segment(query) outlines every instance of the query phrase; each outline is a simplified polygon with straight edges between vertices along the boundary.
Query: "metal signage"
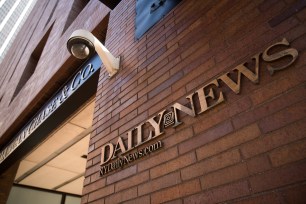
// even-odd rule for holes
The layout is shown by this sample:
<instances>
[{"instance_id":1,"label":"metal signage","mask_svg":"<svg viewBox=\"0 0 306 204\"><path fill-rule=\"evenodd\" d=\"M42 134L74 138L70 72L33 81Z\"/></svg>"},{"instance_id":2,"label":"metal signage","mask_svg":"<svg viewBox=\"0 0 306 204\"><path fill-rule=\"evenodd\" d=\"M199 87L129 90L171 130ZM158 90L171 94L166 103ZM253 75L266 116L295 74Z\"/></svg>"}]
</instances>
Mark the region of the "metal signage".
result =
<instances>
[{"instance_id":1,"label":"metal signage","mask_svg":"<svg viewBox=\"0 0 306 204\"><path fill-rule=\"evenodd\" d=\"M33 132L43 124L55 111L61 107L64 102L71 96L73 95L75 91L79 89L82 85L84 83L100 68L101 62L99 57L96 55L89 60L86 64L82 65L77 73L52 97L42 108L21 130L9 143L5 148L1 150L0 155L0 164L20 146L25 140L31 136Z\"/></svg>"},{"instance_id":2,"label":"metal signage","mask_svg":"<svg viewBox=\"0 0 306 204\"><path fill-rule=\"evenodd\" d=\"M188 101L188 105L183 105L176 102L169 109L165 109L153 117L133 128L124 135L126 136L119 136L116 143L114 144L110 142L103 145L101 151L100 176L101 176L120 168L138 159L148 155L153 152L162 148L162 142L158 141L153 144L139 150L139 147L146 143L158 138L165 133L164 131L168 126L177 127L183 123L179 120L179 112L182 112L192 117L202 114L225 101L225 99L222 90L218 89L220 80L224 82L235 94L239 94L241 86L241 75L243 75L254 84L259 84L259 75L260 61L262 60L268 63L267 68L271 76L276 72L285 69L294 63L298 56L298 51L293 48L288 48L289 43L285 38L282 41L274 44L269 47L262 53L255 54L252 58L255 62L255 64L253 68L254 72L249 69L245 63L240 64L232 69L232 74L236 74L237 79L233 80L230 76L230 72L221 75L212 80L199 89L185 97ZM271 63L280 61L289 58L290 60L285 61L282 65L272 66ZM143 130L145 125L151 128L147 135L145 135ZM277 52L273 51L275 47L286 48ZM199 104L199 110L195 110L195 104ZM133 149L138 149L135 153L130 153Z\"/></svg>"}]
</instances>

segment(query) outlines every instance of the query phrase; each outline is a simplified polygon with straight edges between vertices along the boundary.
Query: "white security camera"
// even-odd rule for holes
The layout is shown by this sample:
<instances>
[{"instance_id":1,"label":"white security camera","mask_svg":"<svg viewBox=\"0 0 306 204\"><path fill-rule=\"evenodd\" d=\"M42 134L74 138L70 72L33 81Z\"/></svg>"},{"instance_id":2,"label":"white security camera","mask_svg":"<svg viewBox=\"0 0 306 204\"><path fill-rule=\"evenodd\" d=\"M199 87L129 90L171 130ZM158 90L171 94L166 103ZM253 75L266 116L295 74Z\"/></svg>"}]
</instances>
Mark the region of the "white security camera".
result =
<instances>
[{"instance_id":1,"label":"white security camera","mask_svg":"<svg viewBox=\"0 0 306 204\"><path fill-rule=\"evenodd\" d=\"M102 43L91 33L89 31L80 29L81 30L78 30L74 31L67 42L67 47L70 53L74 56L79 59L85 59L96 51L97 52L106 68L107 72L108 72L110 77L111 77L117 73L119 69L120 61L120 57L116 58L112 55Z\"/></svg>"}]
</instances>

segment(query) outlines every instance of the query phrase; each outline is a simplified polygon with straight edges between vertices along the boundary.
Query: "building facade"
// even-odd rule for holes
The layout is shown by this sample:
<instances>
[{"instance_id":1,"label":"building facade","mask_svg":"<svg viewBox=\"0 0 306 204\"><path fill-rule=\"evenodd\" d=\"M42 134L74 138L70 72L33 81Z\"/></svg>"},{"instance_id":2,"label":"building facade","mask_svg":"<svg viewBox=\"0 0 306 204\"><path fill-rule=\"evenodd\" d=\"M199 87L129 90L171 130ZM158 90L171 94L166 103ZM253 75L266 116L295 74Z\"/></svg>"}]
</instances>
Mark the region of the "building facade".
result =
<instances>
[{"instance_id":1,"label":"building facade","mask_svg":"<svg viewBox=\"0 0 306 204\"><path fill-rule=\"evenodd\" d=\"M306 39L306 4L304 0L211 1L151 1L61 0L51 1L43 0L37 2L1 65L0 74L0 139L1 203L17 203L16 196L33 203L26 192L33 190L32 199L53 203L249 203L305 203L306 183L305 97ZM115 57L120 56L120 69L114 77L109 76L101 59L95 54L86 59L80 60L73 57L67 49L67 42L71 34L77 29L84 29L93 33ZM41 196L41 192L50 194Z\"/></svg>"},{"instance_id":2,"label":"building facade","mask_svg":"<svg viewBox=\"0 0 306 204\"><path fill-rule=\"evenodd\" d=\"M4 58L6 53L14 40L16 36L16 35L20 29L34 6L36 2L35 0L27 1L21 1L17 0L13 1L7 1L5 0L0 2L0 18L1 22L0 27L0 64Z\"/></svg>"}]
</instances>

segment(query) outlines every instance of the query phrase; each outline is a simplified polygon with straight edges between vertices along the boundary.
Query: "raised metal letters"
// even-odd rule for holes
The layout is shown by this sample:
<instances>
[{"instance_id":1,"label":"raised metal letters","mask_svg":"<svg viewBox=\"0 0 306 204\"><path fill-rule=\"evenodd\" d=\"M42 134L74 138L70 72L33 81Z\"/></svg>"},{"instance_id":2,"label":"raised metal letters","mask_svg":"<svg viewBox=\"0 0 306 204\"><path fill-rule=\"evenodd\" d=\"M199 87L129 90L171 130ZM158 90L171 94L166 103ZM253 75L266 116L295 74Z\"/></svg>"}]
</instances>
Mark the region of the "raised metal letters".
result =
<instances>
[{"instance_id":1,"label":"raised metal letters","mask_svg":"<svg viewBox=\"0 0 306 204\"><path fill-rule=\"evenodd\" d=\"M268 62L272 62L285 57L287 56L291 56L292 58L292 60L287 64L277 68L270 65L266 66L269 71L271 75L273 75L275 71L283 70L284 69L291 65L296 59L298 56L298 52L296 49L292 48L287 49L270 55L268 54L269 50L276 46L282 45L289 46L289 42L284 38L281 42L276 43L267 48L263 53L263 59Z\"/></svg>"},{"instance_id":2,"label":"raised metal letters","mask_svg":"<svg viewBox=\"0 0 306 204\"><path fill-rule=\"evenodd\" d=\"M162 143L161 141L157 141L157 142L131 154L130 154L120 157L113 162L109 163L105 165L101 166L100 171L100 176L106 175L105 174L122 167L138 159L148 155L158 150L162 147Z\"/></svg>"},{"instance_id":3,"label":"raised metal letters","mask_svg":"<svg viewBox=\"0 0 306 204\"><path fill-rule=\"evenodd\" d=\"M191 94L186 97L186 99L189 99L190 103L191 109L178 103L174 103L172 106L174 114L174 123L173 127L175 127L181 124L181 123L178 119L178 114L177 110L181 110L180 111L185 113L191 116L191 117L195 117L195 115L196 115L194 106L193 97L194 93Z\"/></svg>"},{"instance_id":4,"label":"raised metal letters","mask_svg":"<svg viewBox=\"0 0 306 204\"><path fill-rule=\"evenodd\" d=\"M167 127L174 124L175 123L174 118L174 112L172 111L169 112L164 115L164 127Z\"/></svg>"},{"instance_id":5,"label":"raised metal letters","mask_svg":"<svg viewBox=\"0 0 306 204\"><path fill-rule=\"evenodd\" d=\"M125 141L122 137L118 137L116 145L109 143L105 144L102 148L101 155L101 160L100 175L102 176L131 162L148 154L148 152L152 152L162 147L161 141L133 153L126 154L138 146L153 140L164 133L164 128L171 127L169 126L175 127L183 123L179 119L178 111L182 112L192 117L194 117L205 112L221 103L225 101L223 93L219 88L219 84L218 80L222 80L234 93L239 94L241 87L241 79L242 75L255 84L259 83L259 70L261 53L258 53L251 58L255 61L254 73L243 63L235 67L232 71L237 73L237 82L233 81L229 76L229 72L226 73L212 80L202 87L186 97L189 103L191 108L178 103L175 103L169 108L170 110L165 109L145 122L140 124L131 130L127 132L127 150L123 141ZM285 38L283 41L275 44L266 49L262 57L264 61L271 62L286 56L291 56L292 60L288 64L278 68L274 68L268 64L268 69L272 75L274 71L276 71L284 69L290 65L296 60L298 53L296 49L290 48L274 54L268 55L269 50L273 47L279 45L289 45L288 41ZM148 124L152 126L155 131L150 131L146 141L143 141L143 128L144 124ZM137 145L133 147L133 139L132 135L135 130L137 134ZM200 104L200 108L199 112L196 112L195 105L196 100ZM113 159L117 159L115 161L111 162Z\"/></svg>"},{"instance_id":6,"label":"raised metal letters","mask_svg":"<svg viewBox=\"0 0 306 204\"><path fill-rule=\"evenodd\" d=\"M223 102L224 101L224 97L222 92L220 90L219 96L216 98L214 91L214 89L210 86L214 85L213 86L219 87L219 84L217 80L215 79L210 82L203 87L196 91L197 94L200 102L200 107L201 109L199 113L198 114L204 113L206 111L210 109ZM207 99L210 98L214 100L215 102L212 104L208 104ZM208 91L209 90L208 94L205 94L204 90L208 88L209 87Z\"/></svg>"},{"instance_id":7,"label":"raised metal letters","mask_svg":"<svg viewBox=\"0 0 306 204\"><path fill-rule=\"evenodd\" d=\"M228 76L229 72L220 76L219 79L220 79L227 84L228 87L237 94L240 93L241 83L241 76L242 74L247 78L254 83L258 83L259 81L259 77L258 73L259 69L259 55L261 54L257 54L251 59L255 59L256 62L255 67L255 73L253 73L243 64L241 64L234 68L233 71L237 71L237 83L236 83Z\"/></svg>"}]
</instances>

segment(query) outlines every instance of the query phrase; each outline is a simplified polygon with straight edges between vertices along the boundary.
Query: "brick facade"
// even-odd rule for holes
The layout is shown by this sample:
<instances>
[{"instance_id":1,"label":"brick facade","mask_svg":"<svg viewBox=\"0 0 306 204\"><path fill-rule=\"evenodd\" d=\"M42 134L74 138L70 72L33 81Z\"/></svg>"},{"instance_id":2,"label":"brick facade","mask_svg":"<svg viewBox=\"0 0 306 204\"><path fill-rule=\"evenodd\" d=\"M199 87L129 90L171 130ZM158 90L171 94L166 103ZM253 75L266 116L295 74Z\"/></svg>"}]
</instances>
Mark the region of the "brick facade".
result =
<instances>
[{"instance_id":1,"label":"brick facade","mask_svg":"<svg viewBox=\"0 0 306 204\"><path fill-rule=\"evenodd\" d=\"M301 6L293 12L303 1L286 0L230 1L190 1L184 0L152 28L139 40L135 40L135 1L122 0L112 11L98 1L91 0L64 34L60 36L65 21L62 16L62 12L68 2L64 1L59 2L51 19L55 19L46 47L51 53L42 53L42 58L33 76L13 102L8 107L10 91L9 86L18 82L17 74L13 75L15 82L8 82L0 89L3 94L1 116L15 109L5 122L2 118L3 127L0 131L2 142L13 133L12 129L20 126L22 121L31 115L31 108L36 106L44 100L44 94L51 94L57 86L53 83L62 80L70 73L69 68L81 64L70 56L65 46L66 41L72 31L78 28L94 30L110 10L105 45L116 56L121 55L121 71L114 77L109 79L102 65L96 96L94 118L83 190L82 203L223 203L306 203L306 142L305 138L306 94L305 84L306 50L306 7ZM186 97L213 80L232 70L237 66L246 62L252 67L251 59L255 55L263 52L270 46L287 38L291 48L298 50L298 57L294 63L287 68L270 75L267 66L274 63L265 62L260 54L259 82L254 84L242 74L240 94L235 94L222 80L218 79L219 91L223 93L225 101L195 118L183 113L179 119L184 123L176 128L168 127L159 138L163 143L163 148L106 175L100 177L101 146L109 142L116 143L119 136L126 139L126 133L176 102L187 104ZM11 55L21 59L21 63L14 60L6 60L0 67L14 66L22 68L22 61L28 52L14 54L11 48ZM31 40L30 45L35 48L35 44L45 34L42 30L33 34L38 40ZM39 1L37 8L44 5L47 1ZM145 125L144 134L148 134L150 127ZM27 36L19 35L20 39Z\"/></svg>"}]
</instances>

